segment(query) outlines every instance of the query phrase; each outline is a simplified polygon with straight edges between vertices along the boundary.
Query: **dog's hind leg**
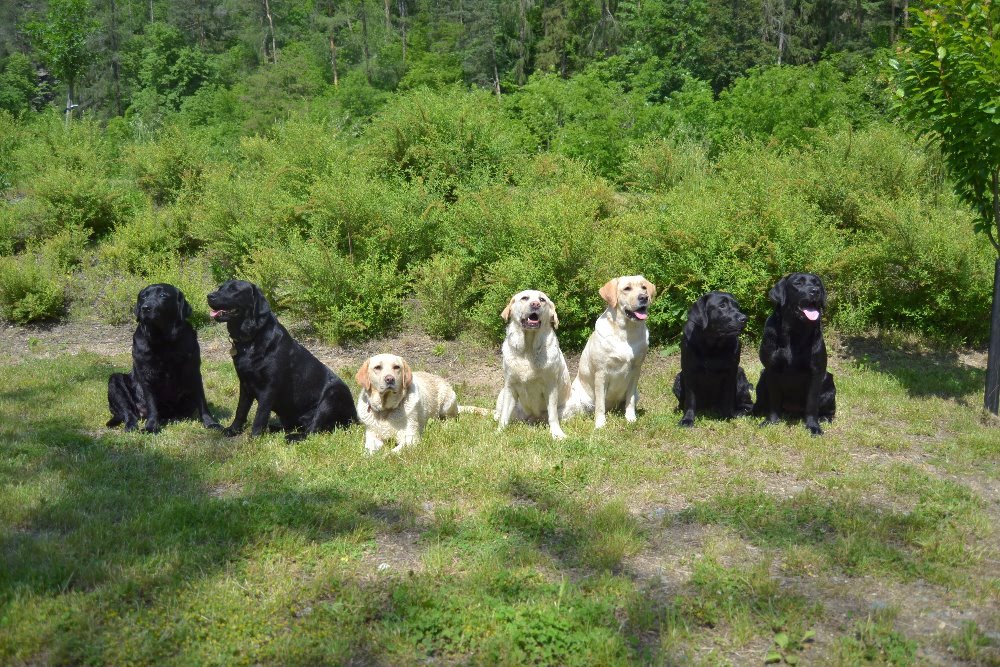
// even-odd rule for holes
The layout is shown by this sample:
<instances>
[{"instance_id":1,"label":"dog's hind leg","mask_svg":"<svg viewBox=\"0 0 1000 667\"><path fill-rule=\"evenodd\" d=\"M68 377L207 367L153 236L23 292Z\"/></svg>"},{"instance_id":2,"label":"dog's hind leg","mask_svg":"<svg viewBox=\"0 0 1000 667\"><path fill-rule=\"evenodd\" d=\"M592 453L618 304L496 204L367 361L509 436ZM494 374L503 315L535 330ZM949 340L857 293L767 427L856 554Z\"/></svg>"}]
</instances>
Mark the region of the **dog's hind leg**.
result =
<instances>
[{"instance_id":1,"label":"dog's hind leg","mask_svg":"<svg viewBox=\"0 0 1000 667\"><path fill-rule=\"evenodd\" d=\"M141 417L141 411L138 404L134 381L129 374L115 373L109 377L108 392L109 409L112 415L111 419L106 423L107 427L112 428L124 423L126 430L133 430L137 428L138 422Z\"/></svg>"}]
</instances>

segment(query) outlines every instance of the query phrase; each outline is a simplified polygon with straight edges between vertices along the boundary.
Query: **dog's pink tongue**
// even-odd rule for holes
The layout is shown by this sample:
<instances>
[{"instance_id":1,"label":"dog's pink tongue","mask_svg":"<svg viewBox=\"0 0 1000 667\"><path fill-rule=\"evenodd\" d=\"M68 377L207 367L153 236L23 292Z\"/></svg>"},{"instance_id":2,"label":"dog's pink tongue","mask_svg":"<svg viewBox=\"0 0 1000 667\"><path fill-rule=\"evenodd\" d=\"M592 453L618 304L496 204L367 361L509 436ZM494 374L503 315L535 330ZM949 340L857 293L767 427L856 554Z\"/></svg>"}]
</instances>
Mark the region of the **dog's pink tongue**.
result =
<instances>
[{"instance_id":1,"label":"dog's pink tongue","mask_svg":"<svg viewBox=\"0 0 1000 667\"><path fill-rule=\"evenodd\" d=\"M214 318L218 316L222 311L218 310L210 309L210 317Z\"/></svg>"},{"instance_id":2,"label":"dog's pink tongue","mask_svg":"<svg viewBox=\"0 0 1000 667\"><path fill-rule=\"evenodd\" d=\"M642 320L646 320L648 315L647 312L644 312L637 311L633 313L637 319Z\"/></svg>"},{"instance_id":3,"label":"dog's pink tongue","mask_svg":"<svg viewBox=\"0 0 1000 667\"><path fill-rule=\"evenodd\" d=\"M803 308L802 311L805 315L810 321L816 321L820 315L819 311L815 309Z\"/></svg>"}]
</instances>

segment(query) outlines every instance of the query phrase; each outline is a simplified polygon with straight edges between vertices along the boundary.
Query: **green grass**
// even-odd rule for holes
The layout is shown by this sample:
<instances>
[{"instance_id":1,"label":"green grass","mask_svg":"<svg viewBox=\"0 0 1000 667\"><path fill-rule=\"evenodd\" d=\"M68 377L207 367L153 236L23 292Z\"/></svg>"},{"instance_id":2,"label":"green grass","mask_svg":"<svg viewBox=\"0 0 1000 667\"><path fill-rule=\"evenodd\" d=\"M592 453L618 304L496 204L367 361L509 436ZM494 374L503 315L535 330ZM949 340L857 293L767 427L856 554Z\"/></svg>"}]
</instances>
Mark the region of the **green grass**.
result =
<instances>
[{"instance_id":1,"label":"green grass","mask_svg":"<svg viewBox=\"0 0 1000 667\"><path fill-rule=\"evenodd\" d=\"M278 435L227 440L193 422L171 425L156 436L107 431L106 381L128 358L50 353L39 343L23 358L0 361L0 664L644 664L761 664L770 651L786 664L917 664L956 660L997 665L1000 588L996 497L1000 436L978 408L982 371L896 352L837 355L838 417L822 438L812 438L799 423L758 430L755 420L699 420L693 430L679 428L669 385L678 366L677 354L653 355L641 383L643 413L633 426L616 414L599 434L585 418L565 423L569 439L553 443L545 428L517 425L498 435L490 419L470 415L430 426L421 445L400 455L364 457L360 427L289 445ZM213 358L205 363L206 388L215 412L224 421L231 417L237 385L231 363ZM491 389L458 385L464 402L492 405ZM473 350L469 357L493 359L489 350ZM921 625L929 614L945 627Z\"/></svg>"}]
</instances>

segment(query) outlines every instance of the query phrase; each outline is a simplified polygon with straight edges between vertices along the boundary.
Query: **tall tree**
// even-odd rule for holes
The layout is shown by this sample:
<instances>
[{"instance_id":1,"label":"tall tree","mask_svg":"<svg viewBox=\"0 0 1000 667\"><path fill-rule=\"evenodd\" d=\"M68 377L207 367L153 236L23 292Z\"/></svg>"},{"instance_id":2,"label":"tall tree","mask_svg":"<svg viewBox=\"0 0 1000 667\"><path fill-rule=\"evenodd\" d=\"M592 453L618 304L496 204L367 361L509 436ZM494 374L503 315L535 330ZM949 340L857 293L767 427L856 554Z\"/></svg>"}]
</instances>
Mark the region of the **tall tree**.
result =
<instances>
[{"instance_id":1,"label":"tall tree","mask_svg":"<svg viewBox=\"0 0 1000 667\"><path fill-rule=\"evenodd\" d=\"M48 9L44 18L31 22L27 29L32 41L55 76L67 84L66 117L68 121L74 107L75 85L93 58L94 51L87 46L88 39L97 29L98 23L93 17L93 10L89 0L49 0Z\"/></svg>"},{"instance_id":2,"label":"tall tree","mask_svg":"<svg viewBox=\"0 0 1000 667\"><path fill-rule=\"evenodd\" d=\"M998 254L995 269L990 338L984 406L995 415L1000 409L1000 48L1000 3L983 0L934 0L912 14L912 26L906 31L905 45L898 50L898 60L891 61L897 72L897 93L903 115L923 133L938 140L959 195L979 213L977 230L985 232Z\"/></svg>"}]
</instances>

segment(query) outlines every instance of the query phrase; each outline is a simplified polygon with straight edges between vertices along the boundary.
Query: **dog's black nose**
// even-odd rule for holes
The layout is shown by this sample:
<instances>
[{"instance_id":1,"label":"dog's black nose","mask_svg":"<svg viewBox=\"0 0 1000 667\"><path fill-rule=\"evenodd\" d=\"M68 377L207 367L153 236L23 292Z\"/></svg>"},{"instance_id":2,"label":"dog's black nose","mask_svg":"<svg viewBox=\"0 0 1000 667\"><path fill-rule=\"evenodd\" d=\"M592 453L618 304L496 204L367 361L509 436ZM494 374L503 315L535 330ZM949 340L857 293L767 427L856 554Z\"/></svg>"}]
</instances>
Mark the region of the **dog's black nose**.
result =
<instances>
[{"instance_id":1,"label":"dog's black nose","mask_svg":"<svg viewBox=\"0 0 1000 667\"><path fill-rule=\"evenodd\" d=\"M638 296L638 301L640 304L644 304L648 303L649 299L648 295L642 294Z\"/></svg>"},{"instance_id":2,"label":"dog's black nose","mask_svg":"<svg viewBox=\"0 0 1000 667\"><path fill-rule=\"evenodd\" d=\"M739 323L745 323L747 320L747 316L744 314L739 314L738 319Z\"/></svg>"}]
</instances>

